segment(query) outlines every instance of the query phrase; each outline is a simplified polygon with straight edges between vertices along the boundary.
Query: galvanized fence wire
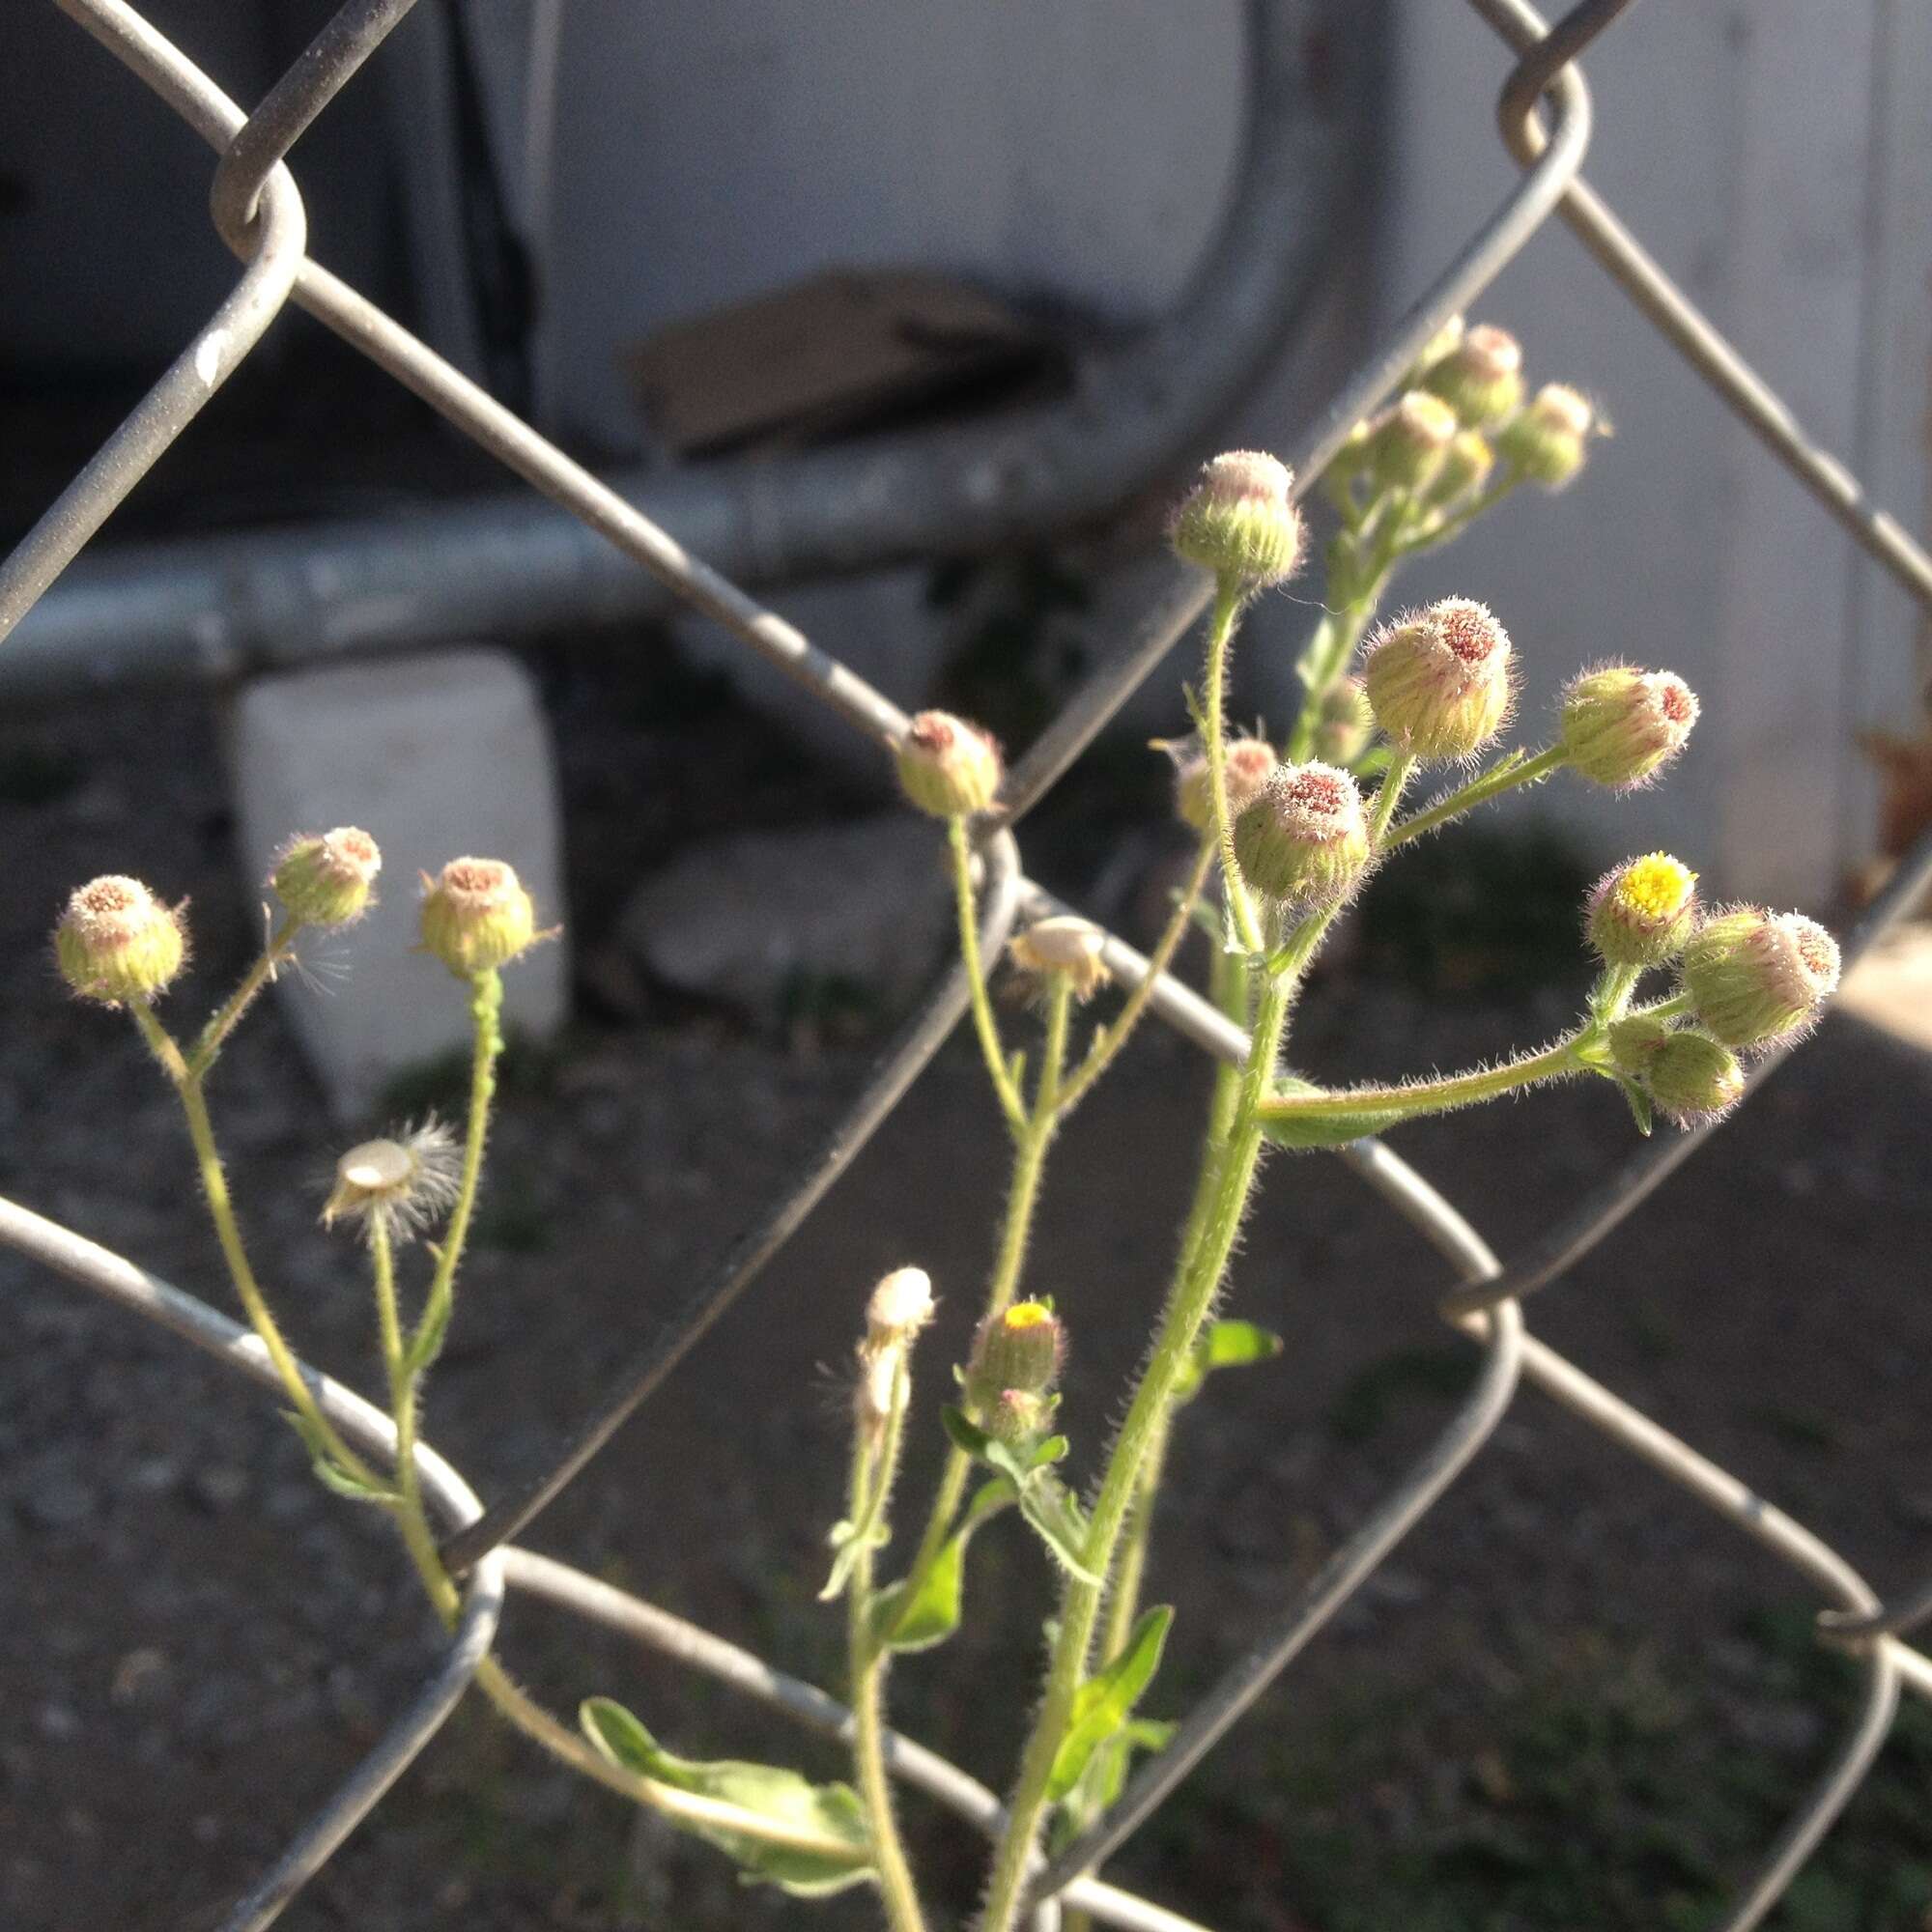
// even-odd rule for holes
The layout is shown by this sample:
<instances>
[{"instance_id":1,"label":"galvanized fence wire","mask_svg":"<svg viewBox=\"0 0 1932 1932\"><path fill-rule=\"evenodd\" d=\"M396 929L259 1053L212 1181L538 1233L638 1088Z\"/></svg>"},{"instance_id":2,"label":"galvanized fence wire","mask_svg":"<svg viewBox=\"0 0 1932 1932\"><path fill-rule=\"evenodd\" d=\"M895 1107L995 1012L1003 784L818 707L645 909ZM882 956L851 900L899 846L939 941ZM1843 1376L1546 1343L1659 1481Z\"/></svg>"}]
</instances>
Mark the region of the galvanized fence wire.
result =
<instances>
[{"instance_id":1,"label":"galvanized fence wire","mask_svg":"<svg viewBox=\"0 0 1932 1932\"><path fill-rule=\"evenodd\" d=\"M1760 1922L1856 1790L1888 1734L1901 1684L1932 1698L1932 1662L1899 1634L1932 1613L1932 1583L1888 1607L1831 1547L1526 1332L1520 1304L1599 1244L1708 1135L1696 1132L1647 1146L1508 1268L1416 1169L1377 1140L1359 1142L1341 1158L1432 1243L1463 1283L1442 1309L1484 1351L1474 1387L1426 1450L1321 1569L1268 1620L1096 1827L1034 1874L1031 1898L1043 1932L1061 1901L1140 1932L1202 1932L1192 1922L1093 1875L1331 1618L1471 1461L1527 1381L1781 1559L1829 1602L1819 1635L1860 1660L1864 1683L1833 1758L1737 1895L1721 1924L1734 1932ZM210 205L217 230L245 265L229 298L0 568L0 639L15 626L251 351L288 299L316 315L511 469L884 747L905 729L904 711L668 534L307 255L302 200L285 160L303 133L414 2L350 0L251 116L242 111L124 0L56 0L218 151ZM629 1635L824 1731L837 1733L847 1715L836 1701L722 1639L553 1559L508 1547L659 1385L829 1191L964 1013L968 989L959 968L945 974L792 1183L650 1337L540 1480L485 1509L461 1476L427 1444L415 1450L425 1492L446 1524L445 1556L465 1582L462 1616L438 1663L389 1731L227 1918L229 1932L267 1926L372 1808L446 1719L494 1641L506 1586ZM1590 133L1590 100L1576 60L1631 0L1584 0L1551 29L1521 0L1470 0L1517 56L1498 101L1504 139L1525 171L1514 190L1288 455L1300 477L1313 477L1354 422L1380 405L1444 318L1469 304L1552 213L1558 213L1663 335L1819 501L1922 607L1932 611L1932 560L1833 457L1814 448L1783 404L1658 269L1579 175ZM1178 569L1138 625L1090 676L1017 765L980 831L985 949L995 953L1015 923L1057 903L1025 876L1013 830L1204 611L1205 586ZM204 1303L25 1208L0 1201L0 1241L213 1354L235 1373L272 1389L275 1376L255 1337ZM890 1746L893 1770L985 1832L1000 1824L998 1799L936 1754L901 1737ZM1239 1059L1243 1035L1183 982L1163 974L1151 995L1151 1010L1208 1054ZM304 1368L322 1410L369 1452L393 1453L389 1420L347 1388ZM1932 877L1931 837L1907 861L1847 945L1849 961L1892 924ZM1129 987L1147 979L1149 961L1110 934L1107 962ZM1281 8L1262 2L1256 30L1279 36Z\"/></svg>"}]
</instances>

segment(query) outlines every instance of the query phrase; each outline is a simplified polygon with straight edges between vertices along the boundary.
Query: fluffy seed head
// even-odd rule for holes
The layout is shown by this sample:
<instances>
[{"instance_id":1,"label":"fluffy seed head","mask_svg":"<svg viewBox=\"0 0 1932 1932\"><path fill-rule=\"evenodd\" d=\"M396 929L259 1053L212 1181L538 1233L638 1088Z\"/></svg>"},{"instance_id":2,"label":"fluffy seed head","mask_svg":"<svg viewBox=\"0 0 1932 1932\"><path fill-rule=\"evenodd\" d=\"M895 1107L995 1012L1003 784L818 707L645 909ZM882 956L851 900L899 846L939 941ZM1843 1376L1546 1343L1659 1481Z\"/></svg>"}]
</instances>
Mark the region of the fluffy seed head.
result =
<instances>
[{"instance_id":1,"label":"fluffy seed head","mask_svg":"<svg viewBox=\"0 0 1932 1932\"><path fill-rule=\"evenodd\" d=\"M1278 761L1272 746L1262 739L1242 736L1224 745L1224 772L1230 817L1235 819L1254 800L1274 771ZM1183 822L1198 831L1205 831L1212 818L1211 792L1208 760L1197 743L1190 743L1176 751L1175 810Z\"/></svg>"},{"instance_id":2,"label":"fluffy seed head","mask_svg":"<svg viewBox=\"0 0 1932 1932\"><path fill-rule=\"evenodd\" d=\"M1436 476L1459 432L1459 422L1455 411L1438 395L1420 389L1407 392L1373 424L1367 453L1372 481L1383 489L1422 490Z\"/></svg>"},{"instance_id":3,"label":"fluffy seed head","mask_svg":"<svg viewBox=\"0 0 1932 1932\"><path fill-rule=\"evenodd\" d=\"M1609 870L1593 888L1586 902L1585 929L1590 944L1608 965L1622 967L1648 967L1663 963L1681 952L1694 923L1696 875L1669 854L1659 852L1634 859Z\"/></svg>"},{"instance_id":4,"label":"fluffy seed head","mask_svg":"<svg viewBox=\"0 0 1932 1932\"><path fill-rule=\"evenodd\" d=\"M1639 786L1682 750L1699 715L1698 701L1687 683L1670 671L1645 672L1621 664L1579 674L1565 690L1560 730L1567 761L1584 777L1618 791Z\"/></svg>"},{"instance_id":5,"label":"fluffy seed head","mask_svg":"<svg viewBox=\"0 0 1932 1932\"><path fill-rule=\"evenodd\" d=\"M969 815L992 806L1003 775L999 749L990 735L965 721L943 711L930 710L915 715L895 754L901 786L910 802L932 817L947 818Z\"/></svg>"},{"instance_id":6,"label":"fluffy seed head","mask_svg":"<svg viewBox=\"0 0 1932 1932\"><path fill-rule=\"evenodd\" d=\"M379 1230L392 1241L407 1240L438 1219L453 1205L459 1189L460 1160L455 1139L448 1128L432 1119L405 1130L400 1139L382 1138L353 1146L337 1160L334 1184L320 1217L326 1228L344 1218L359 1221L372 1240Z\"/></svg>"},{"instance_id":7,"label":"fluffy seed head","mask_svg":"<svg viewBox=\"0 0 1932 1932\"><path fill-rule=\"evenodd\" d=\"M1377 722L1398 748L1425 760L1453 760L1472 754L1496 735L1509 714L1513 693L1513 649L1506 631L1485 605L1454 598L1406 615L1385 626L1373 641L1365 665L1366 689Z\"/></svg>"},{"instance_id":8,"label":"fluffy seed head","mask_svg":"<svg viewBox=\"0 0 1932 1932\"><path fill-rule=\"evenodd\" d=\"M498 860L469 857L451 860L434 882L427 881L420 916L421 947L442 962L457 977L467 979L508 963L545 934L537 932L533 903L511 866Z\"/></svg>"},{"instance_id":9,"label":"fluffy seed head","mask_svg":"<svg viewBox=\"0 0 1932 1932\"><path fill-rule=\"evenodd\" d=\"M1481 324L1467 330L1460 344L1427 370L1422 384L1447 402L1465 426L1481 429L1506 418L1518 409L1522 396L1522 352L1516 338L1501 328Z\"/></svg>"},{"instance_id":10,"label":"fluffy seed head","mask_svg":"<svg viewBox=\"0 0 1932 1932\"><path fill-rule=\"evenodd\" d=\"M374 883L382 865L380 850L369 834L355 827L340 827L322 835L298 837L279 855L269 883L291 916L308 924L326 927L343 925L360 917L371 901Z\"/></svg>"},{"instance_id":11,"label":"fluffy seed head","mask_svg":"<svg viewBox=\"0 0 1932 1932\"><path fill-rule=\"evenodd\" d=\"M1377 724L1362 679L1350 675L1338 680L1321 696L1313 747L1319 760L1343 768L1352 764L1366 749Z\"/></svg>"},{"instance_id":12,"label":"fluffy seed head","mask_svg":"<svg viewBox=\"0 0 1932 1932\"><path fill-rule=\"evenodd\" d=\"M138 879L105 874L73 891L54 931L54 949L59 969L73 992L111 1007L156 997L178 976L186 958L186 936L179 911L163 904Z\"/></svg>"},{"instance_id":13,"label":"fluffy seed head","mask_svg":"<svg viewBox=\"0 0 1932 1932\"><path fill-rule=\"evenodd\" d=\"M1360 793L1349 773L1314 760L1303 765L1280 765L1259 797L1240 814L1234 831L1236 855L1244 875L1259 892L1289 906L1315 907L1337 904L1346 897L1364 871L1369 856L1367 825Z\"/></svg>"},{"instance_id":14,"label":"fluffy seed head","mask_svg":"<svg viewBox=\"0 0 1932 1932\"><path fill-rule=\"evenodd\" d=\"M1684 1128L1719 1119L1737 1103L1745 1090L1745 1075L1735 1054L1719 1040L1696 1028L1682 1028L1669 1033L1648 1057L1642 1080L1659 1111Z\"/></svg>"},{"instance_id":15,"label":"fluffy seed head","mask_svg":"<svg viewBox=\"0 0 1932 1932\"><path fill-rule=\"evenodd\" d=\"M873 1349L891 1348L910 1340L932 1317L934 1302L931 1280L926 1271L910 1265L893 1270L879 1281L868 1299L867 1344Z\"/></svg>"},{"instance_id":16,"label":"fluffy seed head","mask_svg":"<svg viewBox=\"0 0 1932 1932\"><path fill-rule=\"evenodd\" d=\"M1565 384L1545 384L1530 403L1498 431L1496 440L1500 454L1530 480L1551 490L1563 489L1584 466L1587 440L1595 421L1592 406L1578 391Z\"/></svg>"},{"instance_id":17,"label":"fluffy seed head","mask_svg":"<svg viewBox=\"0 0 1932 1932\"><path fill-rule=\"evenodd\" d=\"M1179 556L1251 590L1281 582L1292 574L1299 558L1302 537L1301 520L1291 496L1293 476L1276 458L1262 452L1238 451L1216 456L1205 466L1196 484L1177 509L1170 527L1171 544Z\"/></svg>"},{"instance_id":18,"label":"fluffy seed head","mask_svg":"<svg viewBox=\"0 0 1932 1932\"><path fill-rule=\"evenodd\" d=\"M1814 922L1796 913L1774 915L1756 907L1728 910L1704 921L1687 943L1680 971L1684 988L1690 995L1697 1019L1724 1045L1741 1050L1775 1043L1805 1028L1836 986L1840 968L1839 951L1831 934Z\"/></svg>"},{"instance_id":19,"label":"fluffy seed head","mask_svg":"<svg viewBox=\"0 0 1932 1932\"><path fill-rule=\"evenodd\" d=\"M1015 1392L1037 1398L1046 1396L1057 1382L1064 1364L1066 1345L1064 1326L1047 1303L1027 1299L984 1320L977 1332L964 1381L968 1400L980 1414L992 1411L1005 1394Z\"/></svg>"},{"instance_id":20,"label":"fluffy seed head","mask_svg":"<svg viewBox=\"0 0 1932 1932\"><path fill-rule=\"evenodd\" d=\"M1055 915L1036 921L1010 941L1009 951L1015 964L1025 972L1043 980L1054 975L1065 975L1075 998L1084 1001L1110 978L1102 956L1105 936L1099 925L1074 915Z\"/></svg>"}]
</instances>

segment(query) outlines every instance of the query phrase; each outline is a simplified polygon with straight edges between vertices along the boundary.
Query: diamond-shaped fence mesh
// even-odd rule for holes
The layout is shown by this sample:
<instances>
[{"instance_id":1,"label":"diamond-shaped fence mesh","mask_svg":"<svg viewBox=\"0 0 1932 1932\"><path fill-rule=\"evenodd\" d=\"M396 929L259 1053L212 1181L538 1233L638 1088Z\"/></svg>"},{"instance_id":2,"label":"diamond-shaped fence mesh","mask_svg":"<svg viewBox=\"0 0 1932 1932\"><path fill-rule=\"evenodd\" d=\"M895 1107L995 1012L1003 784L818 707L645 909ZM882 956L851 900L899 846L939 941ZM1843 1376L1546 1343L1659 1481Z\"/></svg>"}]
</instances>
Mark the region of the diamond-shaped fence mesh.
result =
<instances>
[{"instance_id":1,"label":"diamond-shaped fence mesh","mask_svg":"<svg viewBox=\"0 0 1932 1932\"><path fill-rule=\"evenodd\" d=\"M1434 1245L1463 1282L1441 1307L1483 1350L1479 1378L1446 1429L1317 1574L1274 1613L1098 1825L1037 1872L1031 1893L1036 1923L1050 1926L1063 1900L1103 1922L1155 1932L1201 1932L1187 1919L1102 1882L1094 1873L1363 1583L1490 1437L1526 1382L1794 1569L1824 1599L1819 1636L1859 1660L1863 1690L1823 1774L1803 1797L1721 1922L1731 1932L1756 1924L1778 1899L1862 1780L1889 1732L1901 1687L1932 1698L1932 1662L1901 1634L1932 1610L1932 1591L1889 1607L1829 1546L1528 1333L1522 1305L1603 1239L1708 1136L1708 1128L1647 1145L1508 1267L1423 1176L1378 1141L1357 1142L1340 1156ZM907 724L898 706L705 563L307 255L303 205L285 156L414 2L350 0L251 116L244 113L125 0L57 1L217 150L212 214L245 270L211 320L0 569L0 639L6 639L294 299L661 583L796 678L857 730L889 747ZM814 1209L959 1020L969 993L956 967L925 999L837 1127L715 1273L661 1323L542 1480L487 1507L459 1473L426 1445L415 1452L426 1495L447 1524L444 1556L466 1584L463 1616L437 1670L372 1752L224 1921L231 1932L268 1925L375 1805L449 1715L492 1645L506 1590L519 1588L630 1635L829 1733L846 1718L838 1702L717 1637L564 1564L511 1547ZM1523 178L1417 306L1337 392L1305 446L1285 454L1300 479L1313 478L1351 425L1379 405L1442 321L1470 303L1551 213L1560 215L1662 335L1922 609L1932 610L1932 561L1835 461L1813 448L1788 411L1666 278L1579 176L1590 130L1589 99L1576 59L1631 0L1585 0L1549 29L1522 0L1470 0L1517 57L1500 95L1501 128ZM998 949L1015 921L1052 903L1023 870L1015 829L1206 607L1206 588L1172 591L1091 676L1009 776L998 809L979 823L986 950ZM275 1374L251 1333L127 1260L14 1204L0 1201L0 1240L184 1338L270 1390ZM998 1827L999 1802L983 1786L909 1739L891 1741L891 1768L984 1831ZM1151 1009L1208 1054L1241 1059L1240 1032L1179 980L1161 977ZM1845 948L1855 959L1932 881L1932 838L1911 853ZM307 1370L318 1404L354 1442L380 1455L394 1444L389 1419L345 1387ZM1146 979L1148 961L1111 938L1107 963L1130 986ZM1776 1067L1776 1055L1753 1068L1753 1088Z\"/></svg>"}]
</instances>

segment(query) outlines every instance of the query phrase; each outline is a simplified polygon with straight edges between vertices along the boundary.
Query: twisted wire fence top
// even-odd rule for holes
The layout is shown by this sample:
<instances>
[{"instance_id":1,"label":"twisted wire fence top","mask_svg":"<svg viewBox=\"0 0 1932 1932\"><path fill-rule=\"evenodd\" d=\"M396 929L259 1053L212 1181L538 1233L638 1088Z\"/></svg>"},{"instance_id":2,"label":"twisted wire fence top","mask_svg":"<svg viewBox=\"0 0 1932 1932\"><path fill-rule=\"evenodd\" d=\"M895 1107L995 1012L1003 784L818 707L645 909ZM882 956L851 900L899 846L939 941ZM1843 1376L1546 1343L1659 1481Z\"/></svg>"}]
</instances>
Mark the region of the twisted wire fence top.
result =
<instances>
[{"instance_id":1,"label":"twisted wire fence top","mask_svg":"<svg viewBox=\"0 0 1932 1932\"><path fill-rule=\"evenodd\" d=\"M1463 1280L1442 1312L1483 1346L1483 1371L1455 1416L1320 1572L1273 1613L1102 1821L1034 1876L1037 1923L1063 1899L1104 1922L1157 1932L1201 1932L1186 1919L1092 1876L1341 1607L1482 1448L1525 1380L1780 1558L1830 1602L1820 1635L1859 1657L1865 1683L1834 1755L1731 1904L1726 1928L1754 1926L1783 1891L1864 1776L1889 1726L1901 1684L1932 1697L1932 1662L1899 1635L1932 1611L1932 1584L1888 1607L1829 1546L1527 1333L1520 1301L1563 1275L1709 1136L1706 1129L1647 1146L1507 1267L1424 1177L1378 1141L1346 1149L1343 1160L1418 1229ZM233 292L0 568L0 639L11 633L294 299L692 607L709 615L875 742L892 745L908 722L900 706L717 572L311 258L290 151L412 7L413 0L348 0L251 116L244 113L125 0L56 0L217 150L211 215L244 265ZM446 1520L445 1557L465 1578L464 1614L440 1662L390 1731L228 1917L233 1931L267 1925L374 1805L449 1714L494 1640L504 1590L511 1584L624 1632L823 1729L845 1718L837 1703L717 1638L566 1566L506 1546L566 1487L789 1238L900 1099L965 1010L968 987L957 967L944 975L785 1193L755 1218L692 1295L658 1326L539 1479L485 1508L458 1473L425 1444L415 1451L426 1492ZM1659 330L1921 608L1932 611L1932 560L1832 456L1813 447L1789 412L1647 256L1579 175L1590 133L1590 101L1577 60L1631 0L1584 0L1550 29L1523 0L1470 0L1518 59L1502 80L1498 116L1523 177L1413 308L1342 386L1289 454L1300 477L1312 478L1355 422L1380 404L1444 319L1469 304L1552 212L1560 214ZM1094 670L1010 773L996 810L980 824L985 948L1054 902L1025 875L1014 830L1206 608L1204 583L1179 571L1116 651ZM244 1378L273 1383L260 1345L221 1315L27 1208L0 1201L0 1241L214 1353ZM995 1798L930 1751L899 1738L892 1765L983 1831L1000 1824ZM1180 981L1161 976L1151 1009L1207 1053L1238 1060L1242 1034ZM1905 862L1847 945L1848 961L1875 940L1932 880L1932 837ZM310 1370L312 1391L327 1414L366 1449L392 1449L390 1423L351 1392ZM1107 962L1127 985L1147 978L1148 961L1110 935ZM1254 10L1257 36L1280 38L1284 7L1265 0Z\"/></svg>"}]
</instances>

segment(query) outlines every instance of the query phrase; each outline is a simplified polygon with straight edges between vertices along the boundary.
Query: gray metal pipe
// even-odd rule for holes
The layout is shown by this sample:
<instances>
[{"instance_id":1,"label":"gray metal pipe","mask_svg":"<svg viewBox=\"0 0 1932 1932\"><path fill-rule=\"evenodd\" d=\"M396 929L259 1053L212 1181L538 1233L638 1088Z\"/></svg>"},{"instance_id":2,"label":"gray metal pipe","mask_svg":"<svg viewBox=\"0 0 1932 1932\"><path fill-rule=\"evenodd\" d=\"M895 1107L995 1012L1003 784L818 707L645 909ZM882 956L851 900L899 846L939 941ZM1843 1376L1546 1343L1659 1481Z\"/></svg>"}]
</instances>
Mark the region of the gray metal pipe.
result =
<instances>
[{"instance_id":1,"label":"gray metal pipe","mask_svg":"<svg viewBox=\"0 0 1932 1932\"><path fill-rule=\"evenodd\" d=\"M615 479L620 494L726 577L763 583L846 572L921 555L972 554L1097 521L1189 453L1251 386L1291 329L1327 240L1347 219L1365 181L1360 145L1337 137L1374 50L1356 7L1335 0L1308 9L1256 0L1249 28L1248 125L1238 188L1213 248L1186 299L1159 325L1084 363L1070 398L985 422L788 456ZM104 682L175 683L229 679L252 668L481 636L508 640L581 622L645 615L668 603L660 583L572 514L521 494L436 505L397 517L180 540L83 557L45 594L0 656L0 696L53 696ZM1311 86L1306 50L1322 25L1321 47L1342 65Z\"/></svg>"}]
</instances>

